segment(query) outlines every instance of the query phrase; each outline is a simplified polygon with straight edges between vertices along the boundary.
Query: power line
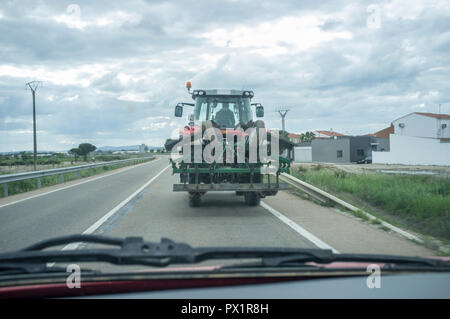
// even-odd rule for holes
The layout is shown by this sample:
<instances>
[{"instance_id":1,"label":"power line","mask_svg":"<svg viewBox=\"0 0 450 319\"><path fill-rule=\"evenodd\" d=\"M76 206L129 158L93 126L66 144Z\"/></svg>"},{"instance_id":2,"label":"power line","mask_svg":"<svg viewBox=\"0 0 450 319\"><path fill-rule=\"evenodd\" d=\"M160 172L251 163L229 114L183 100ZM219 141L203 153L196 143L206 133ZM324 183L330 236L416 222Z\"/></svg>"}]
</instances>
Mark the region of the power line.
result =
<instances>
[{"instance_id":1,"label":"power line","mask_svg":"<svg viewBox=\"0 0 450 319\"><path fill-rule=\"evenodd\" d=\"M282 130L285 131L285 118L287 114L289 111L289 109L278 109L277 111L280 115L282 119Z\"/></svg>"},{"instance_id":2,"label":"power line","mask_svg":"<svg viewBox=\"0 0 450 319\"><path fill-rule=\"evenodd\" d=\"M36 127L36 114L35 97L35 93L38 87L42 85L42 81L32 81L25 84L30 88L30 89L32 93L33 103L33 134L34 154L34 169L36 172L37 168L37 148Z\"/></svg>"}]
</instances>

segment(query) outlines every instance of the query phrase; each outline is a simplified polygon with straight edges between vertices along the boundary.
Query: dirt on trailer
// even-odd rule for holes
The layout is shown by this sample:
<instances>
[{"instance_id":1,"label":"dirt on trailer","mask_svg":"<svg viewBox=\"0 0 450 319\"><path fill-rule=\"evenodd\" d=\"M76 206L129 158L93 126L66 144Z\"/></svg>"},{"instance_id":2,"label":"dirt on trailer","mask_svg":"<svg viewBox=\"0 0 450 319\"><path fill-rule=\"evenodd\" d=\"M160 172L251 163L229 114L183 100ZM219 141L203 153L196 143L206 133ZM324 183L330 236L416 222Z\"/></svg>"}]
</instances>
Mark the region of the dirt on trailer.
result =
<instances>
[{"instance_id":1,"label":"dirt on trailer","mask_svg":"<svg viewBox=\"0 0 450 319\"><path fill-rule=\"evenodd\" d=\"M312 163L296 163L292 164L292 168L300 167L311 168L319 166L326 168L344 171L348 173L354 173L358 174L365 173L375 173L398 174L430 175L437 177L450 178L450 166L418 165L385 164L365 164L347 163L343 164L339 163L321 163L316 162Z\"/></svg>"}]
</instances>

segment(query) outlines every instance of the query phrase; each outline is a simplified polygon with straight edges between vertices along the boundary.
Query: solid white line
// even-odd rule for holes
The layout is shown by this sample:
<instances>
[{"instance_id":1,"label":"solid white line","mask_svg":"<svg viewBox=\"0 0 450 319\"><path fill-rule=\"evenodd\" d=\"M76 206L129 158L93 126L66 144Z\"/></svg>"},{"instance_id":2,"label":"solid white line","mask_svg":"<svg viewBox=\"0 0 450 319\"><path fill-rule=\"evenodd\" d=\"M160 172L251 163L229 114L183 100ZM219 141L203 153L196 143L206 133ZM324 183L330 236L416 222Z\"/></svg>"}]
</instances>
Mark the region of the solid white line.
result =
<instances>
[{"instance_id":1,"label":"solid white line","mask_svg":"<svg viewBox=\"0 0 450 319\"><path fill-rule=\"evenodd\" d=\"M165 170L172 165L168 165L156 175L148 181L142 186L132 194L112 209L92 225L81 234L90 234L94 233L97 229L124 206L140 193L165 171ZM82 243L73 243L65 246L62 250L68 250L75 249Z\"/></svg>"},{"instance_id":2,"label":"solid white line","mask_svg":"<svg viewBox=\"0 0 450 319\"><path fill-rule=\"evenodd\" d=\"M282 214L264 202L262 200L260 205L276 217L286 224L303 237L311 242L318 247L324 249L329 249L333 251L333 253L339 253L339 251L329 245L317 237L300 226L293 221Z\"/></svg>"},{"instance_id":3,"label":"solid white line","mask_svg":"<svg viewBox=\"0 0 450 319\"><path fill-rule=\"evenodd\" d=\"M158 161L162 158L157 158L159 159L154 160L144 163L136 165L133 165L129 167L119 171L113 172L110 174L104 175L87 180L83 181L81 181L78 183L59 188L54 190L43 193L38 194L22 199L12 202L1 205L0 204L0 208L11 205L15 204L31 199L50 194L59 191L73 187L80 185L100 179L106 177L115 175L126 171L135 168L149 163L153 163Z\"/></svg>"},{"instance_id":4,"label":"solid white line","mask_svg":"<svg viewBox=\"0 0 450 319\"><path fill-rule=\"evenodd\" d=\"M148 186L168 168L172 165L168 165L156 175L148 181L142 186L132 194L112 209L106 214L82 233L83 234L91 234L97 230L100 226L116 213L124 206ZM62 248L62 250L74 250L78 248L83 242L78 242L76 243L72 243L67 245ZM52 267L56 264L53 262L51 263L46 263L47 267Z\"/></svg>"}]
</instances>

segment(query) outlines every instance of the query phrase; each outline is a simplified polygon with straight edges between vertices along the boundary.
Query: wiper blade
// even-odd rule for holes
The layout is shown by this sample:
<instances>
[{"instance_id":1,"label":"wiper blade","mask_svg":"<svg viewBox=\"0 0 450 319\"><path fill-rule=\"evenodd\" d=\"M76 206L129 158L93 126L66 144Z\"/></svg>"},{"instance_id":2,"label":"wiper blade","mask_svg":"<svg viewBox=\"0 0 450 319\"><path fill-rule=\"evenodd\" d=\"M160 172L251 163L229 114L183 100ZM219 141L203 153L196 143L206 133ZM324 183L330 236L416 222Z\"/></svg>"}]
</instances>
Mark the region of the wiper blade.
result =
<instances>
[{"instance_id":1,"label":"wiper blade","mask_svg":"<svg viewBox=\"0 0 450 319\"><path fill-rule=\"evenodd\" d=\"M0 254L0 266L7 263L32 263L30 264L57 262L108 262L113 264L124 265L166 266L172 264L198 263L206 260L219 259L276 257L302 253L310 255L314 259L324 260L332 251L317 249L287 248L229 247L205 247L193 248L189 245L184 243L178 243L163 237L160 242L146 242L140 237L113 238L95 235L70 235L42 241L18 251ZM116 246L116 248L101 248L70 250L43 250L48 248L80 242Z\"/></svg>"},{"instance_id":2,"label":"wiper blade","mask_svg":"<svg viewBox=\"0 0 450 319\"><path fill-rule=\"evenodd\" d=\"M23 263L17 262L19 263L0 263L0 275L13 275L24 274L47 273L56 273L54 274L63 273L67 273L67 268L61 267L50 266L45 263ZM100 272L95 270L83 268L82 273L98 273Z\"/></svg>"},{"instance_id":3,"label":"wiper blade","mask_svg":"<svg viewBox=\"0 0 450 319\"><path fill-rule=\"evenodd\" d=\"M296 255L277 257L273 257L263 258L261 264L270 267L287 265L292 266L309 262L315 262L319 264L325 264L335 262L364 263L380 263L385 264L387 268L401 265L425 267L442 267L450 270L450 261L438 259L418 257L391 255L365 254L352 253L350 254L336 254L332 253L332 257L328 259L320 259L312 260L308 255Z\"/></svg>"},{"instance_id":4,"label":"wiper blade","mask_svg":"<svg viewBox=\"0 0 450 319\"><path fill-rule=\"evenodd\" d=\"M290 265L299 265L309 262L324 263L339 262L373 262L450 268L450 262L441 260L417 257L393 256L387 255L351 254L334 254L331 250L321 249L276 247L272 248L262 247L200 247L194 248L185 243L178 243L163 237L160 242L146 242L140 237L113 238L95 235L71 235L43 241L18 251L0 254L0 274L5 265L15 265L22 267L29 265L44 263L85 262L106 262L119 265L138 265L162 267L172 264L191 264L214 259L250 259L261 258L260 266L276 267ZM107 245L115 248L100 248L69 250L46 250L44 249L80 242Z\"/></svg>"},{"instance_id":5,"label":"wiper blade","mask_svg":"<svg viewBox=\"0 0 450 319\"><path fill-rule=\"evenodd\" d=\"M35 264L31 263L0 263L0 274L4 275L29 274L34 273L61 273L66 272L66 269L61 267L49 267L44 263Z\"/></svg>"}]
</instances>

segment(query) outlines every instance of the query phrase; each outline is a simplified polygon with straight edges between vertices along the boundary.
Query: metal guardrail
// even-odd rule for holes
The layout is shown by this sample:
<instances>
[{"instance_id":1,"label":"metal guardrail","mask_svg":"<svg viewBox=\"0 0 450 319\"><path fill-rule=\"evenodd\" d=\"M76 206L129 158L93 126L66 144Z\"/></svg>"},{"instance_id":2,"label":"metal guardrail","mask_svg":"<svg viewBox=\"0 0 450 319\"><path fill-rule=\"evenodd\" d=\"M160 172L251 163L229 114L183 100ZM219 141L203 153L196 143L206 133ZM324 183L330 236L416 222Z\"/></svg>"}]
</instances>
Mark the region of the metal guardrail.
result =
<instances>
[{"instance_id":1,"label":"metal guardrail","mask_svg":"<svg viewBox=\"0 0 450 319\"><path fill-rule=\"evenodd\" d=\"M148 157L135 158L105 162L90 164L74 166L45 170L36 171L20 173L12 174L0 175L0 184L3 184L4 192L4 197L8 197L8 183L18 181L37 178L37 185L38 189L41 188L41 178L44 177L57 175L61 175L61 183L65 182L64 181L64 174L74 172L78 172L78 178L81 178L81 171L84 170L90 169L90 173L91 177L94 173L93 171L95 167L96 168L120 164L124 164L132 162L143 162L156 158L153 156Z\"/></svg>"},{"instance_id":2,"label":"metal guardrail","mask_svg":"<svg viewBox=\"0 0 450 319\"><path fill-rule=\"evenodd\" d=\"M322 203L326 203L328 199L324 192L317 188L298 179L289 174L285 173L281 173L283 174L280 174L280 179L281 179L295 187L301 190L305 193Z\"/></svg>"},{"instance_id":3,"label":"metal guardrail","mask_svg":"<svg viewBox=\"0 0 450 319\"><path fill-rule=\"evenodd\" d=\"M281 173L279 178L299 189L303 191L312 197L322 202L331 201L351 211L355 212L359 211L360 213L365 215L369 220L379 220L380 224L388 228L392 231L397 233L409 239L423 244L424 240L402 229L384 221L383 221L376 217L332 195L289 174Z\"/></svg>"}]
</instances>

